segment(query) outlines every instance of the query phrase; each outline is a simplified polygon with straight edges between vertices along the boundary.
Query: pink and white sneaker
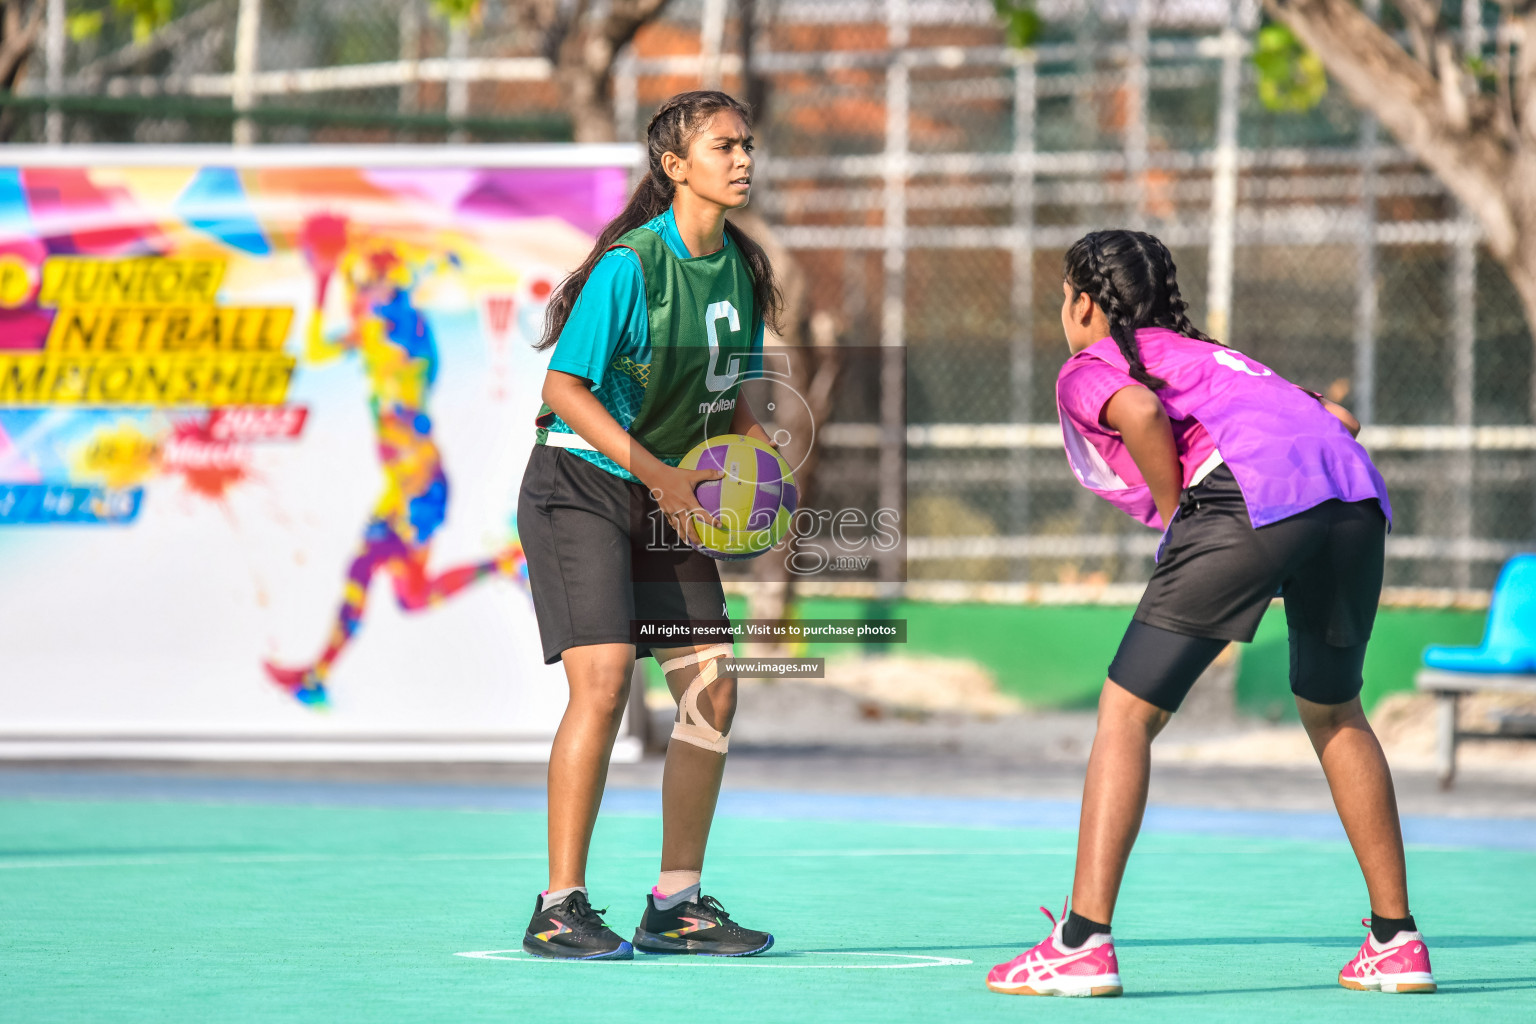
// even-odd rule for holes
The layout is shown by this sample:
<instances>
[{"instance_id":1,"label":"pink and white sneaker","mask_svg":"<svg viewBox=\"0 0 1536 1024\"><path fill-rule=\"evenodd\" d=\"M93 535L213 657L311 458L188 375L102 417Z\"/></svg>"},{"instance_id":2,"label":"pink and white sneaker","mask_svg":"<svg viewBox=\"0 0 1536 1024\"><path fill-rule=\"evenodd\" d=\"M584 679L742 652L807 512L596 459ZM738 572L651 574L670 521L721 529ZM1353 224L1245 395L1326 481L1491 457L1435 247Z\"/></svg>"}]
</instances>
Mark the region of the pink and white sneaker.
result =
<instances>
[{"instance_id":1,"label":"pink and white sneaker","mask_svg":"<svg viewBox=\"0 0 1536 1024\"><path fill-rule=\"evenodd\" d=\"M1389 943L1379 944L1369 932L1360 951L1339 973L1339 985L1351 990L1378 990L1391 993L1434 993L1437 989L1426 945L1420 932L1398 932ZM1369 928L1369 918L1361 921Z\"/></svg>"},{"instance_id":2,"label":"pink and white sneaker","mask_svg":"<svg viewBox=\"0 0 1536 1024\"><path fill-rule=\"evenodd\" d=\"M1044 907L1039 908L1054 925L1050 935L1035 946L1006 963L994 966L987 976L987 987L994 992L1007 994L1081 997L1122 995L1122 986L1111 936L1101 933L1091 936L1081 947L1069 948L1062 943L1062 932L1068 915L1065 905L1059 921Z\"/></svg>"}]
</instances>

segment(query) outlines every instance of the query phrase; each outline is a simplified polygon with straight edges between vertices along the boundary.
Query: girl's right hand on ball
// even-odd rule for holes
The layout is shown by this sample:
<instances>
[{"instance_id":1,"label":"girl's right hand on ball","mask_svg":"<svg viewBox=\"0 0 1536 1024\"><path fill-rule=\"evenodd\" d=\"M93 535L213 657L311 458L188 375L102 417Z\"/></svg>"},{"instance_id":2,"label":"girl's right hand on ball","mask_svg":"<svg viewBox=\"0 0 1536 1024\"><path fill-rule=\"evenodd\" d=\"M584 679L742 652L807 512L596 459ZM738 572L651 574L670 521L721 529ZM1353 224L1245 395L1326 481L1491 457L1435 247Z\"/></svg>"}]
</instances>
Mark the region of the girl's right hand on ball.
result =
<instances>
[{"instance_id":1,"label":"girl's right hand on ball","mask_svg":"<svg viewBox=\"0 0 1536 1024\"><path fill-rule=\"evenodd\" d=\"M724 475L723 471L706 469L686 470L663 464L646 482L653 498L674 530L686 543L697 544L698 536L692 525L696 519L717 526L721 525L701 507L695 493L696 486L704 481L721 479Z\"/></svg>"}]
</instances>

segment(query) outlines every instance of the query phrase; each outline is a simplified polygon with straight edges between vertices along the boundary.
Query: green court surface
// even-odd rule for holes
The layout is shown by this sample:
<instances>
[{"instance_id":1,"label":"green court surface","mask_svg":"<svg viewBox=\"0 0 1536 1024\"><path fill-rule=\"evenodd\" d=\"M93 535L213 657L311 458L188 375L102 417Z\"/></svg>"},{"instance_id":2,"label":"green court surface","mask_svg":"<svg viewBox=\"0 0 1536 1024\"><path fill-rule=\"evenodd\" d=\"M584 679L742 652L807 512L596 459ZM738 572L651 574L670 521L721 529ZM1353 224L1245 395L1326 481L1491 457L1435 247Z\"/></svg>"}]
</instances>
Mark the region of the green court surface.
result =
<instances>
[{"instance_id":1,"label":"green court surface","mask_svg":"<svg viewBox=\"0 0 1536 1024\"><path fill-rule=\"evenodd\" d=\"M705 885L745 924L774 930L779 941L769 955L740 961L638 956L633 962L574 964L527 960L518 948L534 894L544 884L544 817L537 809L371 806L294 787L262 800L221 800L218 790L65 799L10 791L0 801L0 1021L23 1022L477 1021L1159 1021L1532 1021L1536 1015L1536 849L1413 844L1409 855L1415 914L1429 938L1441 991L1430 997L1342 991L1334 976L1363 938L1364 890L1345 843L1331 838L1150 830L1137 846L1115 925L1127 996L1121 999L1069 1000L1000 996L982 987L987 968L1041 938L1048 926L1037 905L1058 909L1069 885L1073 832L1054 827L985 827L871 820L866 816L773 817L773 806L724 815L716 825ZM621 933L632 929L657 865L661 825L646 799L599 821L590 880L594 902Z\"/></svg>"}]
</instances>

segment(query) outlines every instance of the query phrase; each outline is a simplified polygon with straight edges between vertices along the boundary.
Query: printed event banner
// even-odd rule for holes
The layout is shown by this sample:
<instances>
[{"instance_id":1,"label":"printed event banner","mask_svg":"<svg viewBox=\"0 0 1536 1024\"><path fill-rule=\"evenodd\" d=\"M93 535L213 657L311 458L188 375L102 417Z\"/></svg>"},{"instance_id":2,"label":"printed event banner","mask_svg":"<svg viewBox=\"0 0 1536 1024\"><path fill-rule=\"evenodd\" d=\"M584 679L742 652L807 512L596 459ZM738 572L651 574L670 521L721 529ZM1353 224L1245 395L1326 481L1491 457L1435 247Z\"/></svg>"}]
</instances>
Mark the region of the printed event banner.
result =
<instances>
[{"instance_id":1,"label":"printed event banner","mask_svg":"<svg viewBox=\"0 0 1536 1024\"><path fill-rule=\"evenodd\" d=\"M0 755L541 756L566 701L561 670L543 665L513 516L547 356L533 351L548 294L624 201L632 153L623 147L501 147L474 149L9 150L0 171L0 675Z\"/></svg>"}]
</instances>

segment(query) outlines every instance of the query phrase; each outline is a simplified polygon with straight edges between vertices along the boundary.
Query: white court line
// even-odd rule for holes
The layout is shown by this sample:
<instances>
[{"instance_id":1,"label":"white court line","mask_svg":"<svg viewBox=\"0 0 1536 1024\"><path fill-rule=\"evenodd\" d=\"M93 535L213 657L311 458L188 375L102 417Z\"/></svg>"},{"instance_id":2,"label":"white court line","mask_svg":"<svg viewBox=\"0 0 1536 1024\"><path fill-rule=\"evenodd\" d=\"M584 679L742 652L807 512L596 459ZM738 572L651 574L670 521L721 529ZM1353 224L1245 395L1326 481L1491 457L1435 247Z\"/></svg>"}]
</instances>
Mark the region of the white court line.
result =
<instances>
[{"instance_id":1,"label":"white court line","mask_svg":"<svg viewBox=\"0 0 1536 1024\"><path fill-rule=\"evenodd\" d=\"M996 850L923 848L919 849L893 848L887 849L810 850L768 851L764 852L738 851L711 852L712 859L791 858L822 858L926 856L1028 856L1033 855L1054 856L1073 855L1074 849L1030 849ZM403 859L431 861L471 860L514 860L542 858L544 854L507 853L489 853L485 854L431 854L409 855ZM612 859L628 858L653 859L660 856L660 850L650 851L626 851L604 855Z\"/></svg>"},{"instance_id":2,"label":"white court line","mask_svg":"<svg viewBox=\"0 0 1536 1024\"><path fill-rule=\"evenodd\" d=\"M710 967L750 967L754 969L904 969L971 965L974 961L958 958L878 952L837 952L806 951L787 954L788 957L874 957L905 961L896 963L808 964L782 964L766 962L764 957L698 957L669 955L663 956L640 956L629 962L636 965ZM460 952L453 955L462 957L522 963L617 963L626 961L599 961L561 960L530 956L520 950L492 950L473 952ZM503 954L520 954L511 957Z\"/></svg>"},{"instance_id":3,"label":"white court line","mask_svg":"<svg viewBox=\"0 0 1536 1024\"><path fill-rule=\"evenodd\" d=\"M0 870L60 869L107 867L180 866L203 864L258 864L392 862L415 862L435 860L492 861L545 860L545 853L507 854L450 854L396 855L363 853L331 854L273 853L269 854L157 856L125 856L67 859L48 859L0 861Z\"/></svg>"},{"instance_id":4,"label":"white court line","mask_svg":"<svg viewBox=\"0 0 1536 1024\"><path fill-rule=\"evenodd\" d=\"M66 858L0 859L0 871L130 867L185 866L201 864L379 863L542 861L547 855L543 852L383 854L361 853L272 853L216 855L130 855ZM887 849L801 850L750 852L724 851L711 853L713 861L741 859L929 857L989 857L1074 856L1075 849L994 849L893 848ZM1270 846L1189 850L1137 850L1137 856L1196 856L1269 855L1278 851ZM604 853L603 859L658 859L660 850ZM1410 844L1409 850L1420 849Z\"/></svg>"},{"instance_id":5,"label":"white court line","mask_svg":"<svg viewBox=\"0 0 1536 1024\"><path fill-rule=\"evenodd\" d=\"M308 863L381 859L367 855L289 854L275 854L244 855L124 856L68 859L0 861L0 870L68 869L77 868L163 866L185 866L205 863L214 864Z\"/></svg>"},{"instance_id":6,"label":"white court line","mask_svg":"<svg viewBox=\"0 0 1536 1024\"><path fill-rule=\"evenodd\" d=\"M178 866L201 864L224 864L374 862L452 862L545 860L547 854L541 853L433 853L402 855L359 853L337 854L272 853L268 854L115 856L13 860L0 860L0 871L108 867ZM1071 855L1072 850L1010 850L990 851L969 849L873 850L792 851L748 853L716 853L714 859L810 857L845 858L915 856L1020 856L1039 855L1056 856ZM604 859L655 859L660 857L660 850L647 851L627 851L604 855Z\"/></svg>"}]
</instances>

